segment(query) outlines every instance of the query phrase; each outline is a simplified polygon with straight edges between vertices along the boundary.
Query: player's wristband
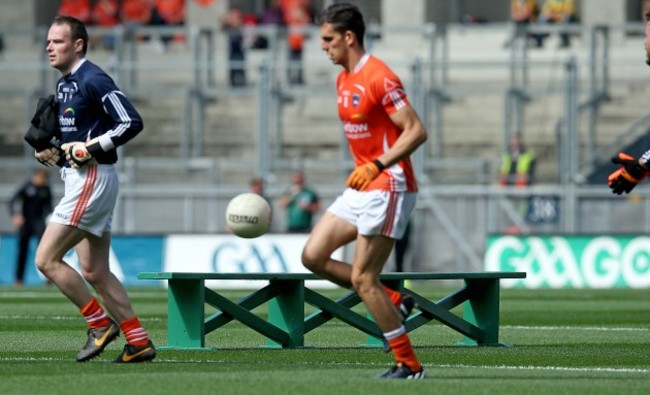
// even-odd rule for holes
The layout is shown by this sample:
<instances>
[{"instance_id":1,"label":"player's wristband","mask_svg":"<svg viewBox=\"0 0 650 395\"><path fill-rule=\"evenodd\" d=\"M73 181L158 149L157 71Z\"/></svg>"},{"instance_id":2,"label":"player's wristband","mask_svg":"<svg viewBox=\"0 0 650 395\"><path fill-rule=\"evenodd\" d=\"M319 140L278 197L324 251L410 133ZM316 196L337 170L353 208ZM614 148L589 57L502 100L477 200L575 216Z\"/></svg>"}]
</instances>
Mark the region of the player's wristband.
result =
<instances>
[{"instance_id":1,"label":"player's wristband","mask_svg":"<svg viewBox=\"0 0 650 395\"><path fill-rule=\"evenodd\" d=\"M643 168L648 169L650 162L650 150L648 150L642 155L638 161L638 162Z\"/></svg>"},{"instance_id":2,"label":"player's wristband","mask_svg":"<svg viewBox=\"0 0 650 395\"><path fill-rule=\"evenodd\" d=\"M378 159L376 159L371 162L376 165L380 173L381 172L387 167Z\"/></svg>"},{"instance_id":3,"label":"player's wristband","mask_svg":"<svg viewBox=\"0 0 650 395\"><path fill-rule=\"evenodd\" d=\"M86 143L86 148L89 153L93 156L94 156L98 153L103 152L103 150L99 142L99 138L95 138Z\"/></svg>"}]
</instances>

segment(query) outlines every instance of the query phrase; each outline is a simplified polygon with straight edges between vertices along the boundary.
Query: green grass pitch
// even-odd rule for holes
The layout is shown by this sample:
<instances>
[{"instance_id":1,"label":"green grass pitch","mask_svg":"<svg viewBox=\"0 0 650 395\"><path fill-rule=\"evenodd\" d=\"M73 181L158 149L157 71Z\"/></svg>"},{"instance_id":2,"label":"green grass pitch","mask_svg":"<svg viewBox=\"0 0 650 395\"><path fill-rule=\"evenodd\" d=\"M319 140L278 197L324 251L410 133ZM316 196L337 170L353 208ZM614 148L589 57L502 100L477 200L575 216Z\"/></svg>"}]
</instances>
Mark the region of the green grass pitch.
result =
<instances>
[{"instance_id":1,"label":"green grass pitch","mask_svg":"<svg viewBox=\"0 0 650 395\"><path fill-rule=\"evenodd\" d=\"M412 332L411 338L429 377L419 381L387 381L372 378L391 366L391 356L376 349L364 348L365 335L341 322L334 320L308 334L305 343L311 347L296 350L264 349L267 339L238 323L230 323L205 337L210 350L194 351L160 350L153 364L117 365L109 362L120 353L124 343L123 336L95 360L85 363L76 363L73 358L85 341L85 325L77 310L54 288L22 288L0 287L0 394L131 394L179 394L186 395L211 394L328 394L588 394L650 394L650 290L501 290L501 341L512 343L513 347L456 347L461 335L435 322ZM129 290L137 313L157 346L166 344L166 293L163 289L140 288ZM435 300L450 291L431 282L415 284L413 288ZM234 291L228 295L233 299L242 298L243 292ZM264 307L255 311L264 316Z\"/></svg>"}]
</instances>

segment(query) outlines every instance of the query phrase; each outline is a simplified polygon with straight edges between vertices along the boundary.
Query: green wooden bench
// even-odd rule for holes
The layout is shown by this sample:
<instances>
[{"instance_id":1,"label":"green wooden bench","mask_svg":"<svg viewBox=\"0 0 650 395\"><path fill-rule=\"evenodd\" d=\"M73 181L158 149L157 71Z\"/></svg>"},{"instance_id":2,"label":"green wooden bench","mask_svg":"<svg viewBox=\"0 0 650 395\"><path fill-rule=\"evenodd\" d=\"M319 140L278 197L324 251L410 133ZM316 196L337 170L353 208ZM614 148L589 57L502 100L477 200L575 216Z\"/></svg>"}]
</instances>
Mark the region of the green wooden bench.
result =
<instances>
[{"instance_id":1,"label":"green wooden bench","mask_svg":"<svg viewBox=\"0 0 650 395\"><path fill-rule=\"evenodd\" d=\"M268 338L267 347L297 348L304 346L304 335L334 318L338 319L368 334L367 346L378 347L384 342L382 333L371 318L357 313L351 308L363 302L354 290L335 301L305 286L305 280L324 280L314 274L302 273L193 273L171 272L143 272L138 274L138 278L144 280L166 280L168 284L168 343L166 349L196 349L205 348L205 336L235 319ZM381 281L389 286L410 294L417 303L417 307L405 323L407 332L413 331L434 319L464 335L460 345L474 346L506 345L499 342L499 279L525 278L525 272L427 273L389 273L381 275ZM205 280L267 280L269 284L236 302L205 286ZM464 280L461 287L438 301L432 301L402 286L404 280ZM250 311L268 302L268 320L262 319ZM319 310L305 317L305 303L313 306ZM461 317L449 311L463 303L463 313ZM217 309L216 313L206 316L205 303Z\"/></svg>"}]
</instances>

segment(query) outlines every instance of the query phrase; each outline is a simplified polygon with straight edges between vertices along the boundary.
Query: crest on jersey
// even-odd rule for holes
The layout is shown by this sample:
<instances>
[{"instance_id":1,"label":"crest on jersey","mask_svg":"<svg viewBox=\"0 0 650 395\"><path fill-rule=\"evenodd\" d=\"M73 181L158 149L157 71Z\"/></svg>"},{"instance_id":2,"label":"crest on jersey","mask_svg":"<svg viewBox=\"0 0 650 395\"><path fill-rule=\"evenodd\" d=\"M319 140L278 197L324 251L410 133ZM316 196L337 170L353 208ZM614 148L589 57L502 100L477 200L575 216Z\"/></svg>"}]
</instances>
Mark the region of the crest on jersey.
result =
<instances>
[{"instance_id":1,"label":"crest on jersey","mask_svg":"<svg viewBox=\"0 0 650 395\"><path fill-rule=\"evenodd\" d=\"M352 96L352 103L353 107L358 107L358 106L360 103L360 95L356 93L355 92Z\"/></svg>"}]
</instances>

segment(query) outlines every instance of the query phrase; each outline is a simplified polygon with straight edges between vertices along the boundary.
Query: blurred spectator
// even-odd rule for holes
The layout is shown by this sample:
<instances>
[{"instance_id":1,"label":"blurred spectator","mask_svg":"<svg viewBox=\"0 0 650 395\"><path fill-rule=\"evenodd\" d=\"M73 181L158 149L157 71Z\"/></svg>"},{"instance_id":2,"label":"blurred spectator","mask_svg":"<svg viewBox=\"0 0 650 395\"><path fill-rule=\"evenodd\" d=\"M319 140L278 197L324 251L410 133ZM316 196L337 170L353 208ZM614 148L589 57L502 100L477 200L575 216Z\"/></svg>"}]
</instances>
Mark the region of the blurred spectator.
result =
<instances>
[{"instance_id":1,"label":"blurred spectator","mask_svg":"<svg viewBox=\"0 0 650 395\"><path fill-rule=\"evenodd\" d=\"M514 186L520 188L526 188L532 184L535 167L535 155L524 146L521 135L518 133L511 137L508 149L503 155L500 169L499 182L501 186ZM515 197L511 199L515 205L520 216L524 218L528 216L530 211L531 201L536 197L532 196L527 198ZM525 230L515 224L504 228L505 234L521 234Z\"/></svg>"},{"instance_id":2,"label":"blurred spectator","mask_svg":"<svg viewBox=\"0 0 650 395\"><path fill-rule=\"evenodd\" d=\"M120 9L118 0L97 0L92 9L91 17L91 21L93 25L104 28L112 28L120 23L119 15ZM90 41L92 45L96 45L98 41L101 41L105 49L113 50L115 46L115 37L112 35L104 35L102 36L98 36L90 37Z\"/></svg>"},{"instance_id":3,"label":"blurred spectator","mask_svg":"<svg viewBox=\"0 0 650 395\"><path fill-rule=\"evenodd\" d=\"M284 24L284 18L283 11L280 0L272 0L270 6L264 10L260 18L260 24L267 25L275 25L280 26Z\"/></svg>"},{"instance_id":4,"label":"blurred spectator","mask_svg":"<svg viewBox=\"0 0 650 395\"><path fill-rule=\"evenodd\" d=\"M257 194L263 197L269 204L270 206L271 202L270 199L266 195L264 189L264 180L261 178L257 177L252 179L251 179L249 183L250 192L253 193Z\"/></svg>"},{"instance_id":5,"label":"blurred spectator","mask_svg":"<svg viewBox=\"0 0 650 395\"><path fill-rule=\"evenodd\" d=\"M282 27L284 24L284 17L283 10L280 5L280 0L272 0L270 6L264 10L259 19L259 24L263 26L271 26ZM251 48L254 49L265 49L269 48L269 37L262 34L258 34L255 39ZM276 41L279 37L279 28L276 37L271 37Z\"/></svg>"},{"instance_id":6,"label":"blurred spectator","mask_svg":"<svg viewBox=\"0 0 650 395\"><path fill-rule=\"evenodd\" d=\"M242 20L243 28L242 26L243 38L243 43L245 49L250 48L254 45L256 32L255 32L258 21L257 15L255 13L247 12L242 14Z\"/></svg>"},{"instance_id":7,"label":"blurred spectator","mask_svg":"<svg viewBox=\"0 0 650 395\"><path fill-rule=\"evenodd\" d=\"M139 27L146 26L152 22L153 8L152 0L122 0L122 5L120 15L120 19L130 35L133 35L135 30ZM146 36L132 37L137 40L146 39Z\"/></svg>"},{"instance_id":8,"label":"blurred spectator","mask_svg":"<svg viewBox=\"0 0 650 395\"><path fill-rule=\"evenodd\" d=\"M304 43L307 33L307 29L310 22L310 18L308 10L308 2L301 0L285 0L284 5L284 15L287 28L287 43L289 51L288 80L291 85L301 85L304 83L303 74L303 51Z\"/></svg>"},{"instance_id":9,"label":"blurred spectator","mask_svg":"<svg viewBox=\"0 0 650 395\"><path fill-rule=\"evenodd\" d=\"M90 23L91 17L91 5L89 0L61 0L57 11L57 15L71 16L81 21L86 24Z\"/></svg>"},{"instance_id":10,"label":"blurred spectator","mask_svg":"<svg viewBox=\"0 0 650 395\"><path fill-rule=\"evenodd\" d=\"M411 221L410 218L406 228L404 234L401 239L396 240L395 245L395 272L404 272L404 262L407 250L409 246L411 229Z\"/></svg>"},{"instance_id":11,"label":"blurred spectator","mask_svg":"<svg viewBox=\"0 0 650 395\"><path fill-rule=\"evenodd\" d=\"M506 47L512 44L512 40L516 37L521 37L525 35L527 30L528 25L535 22L537 14L537 0L511 0L511 19L515 26L514 36L504 45Z\"/></svg>"},{"instance_id":12,"label":"blurred spectator","mask_svg":"<svg viewBox=\"0 0 650 395\"><path fill-rule=\"evenodd\" d=\"M18 233L18 240L19 244L15 277L15 285L19 286L23 285L29 247L29 244L32 237L40 239L45 229L46 223L46 218L52 211L52 196L49 184L49 175L46 169L40 168L35 170L28 181L22 185L14 194L9 202L9 210L12 222Z\"/></svg>"},{"instance_id":13,"label":"blurred spectator","mask_svg":"<svg viewBox=\"0 0 650 395\"><path fill-rule=\"evenodd\" d=\"M520 134L514 134L510 140L509 149L504 154L502 160L500 169L499 182L501 186L513 185L520 187L525 187L532 184L535 164L535 155L525 147Z\"/></svg>"},{"instance_id":14,"label":"blurred spectator","mask_svg":"<svg viewBox=\"0 0 650 395\"><path fill-rule=\"evenodd\" d=\"M236 8L231 8L225 18L222 24L223 28L227 30L228 34L229 77L231 86L240 87L246 85L245 64L245 59L244 38L242 29L243 27L243 15L240 9Z\"/></svg>"},{"instance_id":15,"label":"blurred spectator","mask_svg":"<svg viewBox=\"0 0 650 395\"><path fill-rule=\"evenodd\" d=\"M291 186L279 200L278 207L286 209L287 217L287 229L288 233L310 233L312 226L313 215L320 210L320 199L316 193L305 185L304 174L300 171L293 171L291 178Z\"/></svg>"},{"instance_id":16,"label":"blurred spectator","mask_svg":"<svg viewBox=\"0 0 650 395\"><path fill-rule=\"evenodd\" d=\"M152 24L156 26L182 26L185 21L185 0L154 0L153 6L154 5L152 17ZM164 51L168 50L169 43L173 38L174 36L170 34L162 34L160 38L162 43L161 49Z\"/></svg>"},{"instance_id":17,"label":"blurred spectator","mask_svg":"<svg viewBox=\"0 0 650 395\"><path fill-rule=\"evenodd\" d=\"M576 15L576 8L574 0L544 0L537 19L537 23L542 24L547 24L551 23L556 24L568 24L577 20ZM561 47L566 48L570 46L570 33L566 32L560 32L561 42ZM548 35L549 34L535 34L533 36L536 41L538 47L543 47L543 42Z\"/></svg>"}]
</instances>

